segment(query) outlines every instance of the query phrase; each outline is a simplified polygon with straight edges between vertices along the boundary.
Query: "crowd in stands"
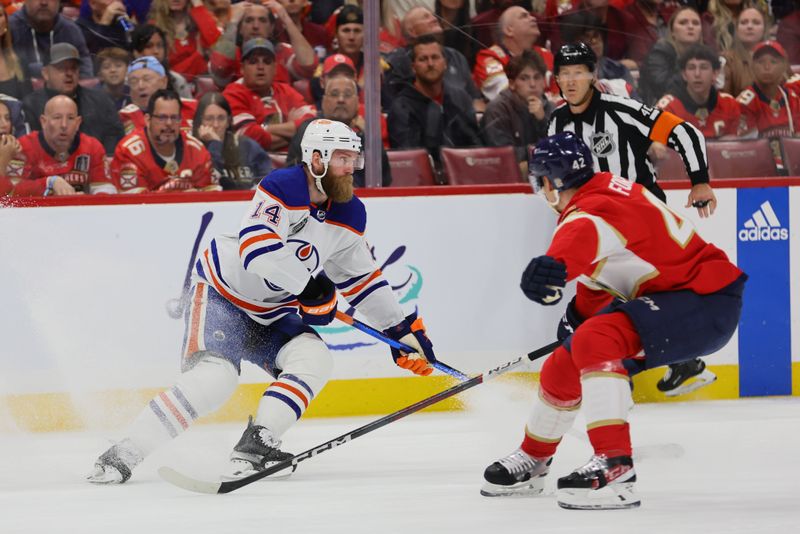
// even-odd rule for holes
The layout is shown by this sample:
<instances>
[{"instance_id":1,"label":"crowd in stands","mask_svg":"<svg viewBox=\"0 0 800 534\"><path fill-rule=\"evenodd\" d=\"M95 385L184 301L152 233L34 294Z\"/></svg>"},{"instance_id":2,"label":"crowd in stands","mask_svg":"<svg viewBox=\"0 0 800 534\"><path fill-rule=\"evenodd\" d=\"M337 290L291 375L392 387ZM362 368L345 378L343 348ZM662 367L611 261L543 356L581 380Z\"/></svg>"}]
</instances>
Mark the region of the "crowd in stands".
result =
<instances>
[{"instance_id":1,"label":"crowd in stands","mask_svg":"<svg viewBox=\"0 0 800 534\"><path fill-rule=\"evenodd\" d=\"M300 140L309 122L318 116L343 121L364 135L364 13L356 0L1 0L0 5L0 195L20 196L250 189L275 166L299 162ZM392 185L389 151L422 147L440 167L442 147L512 147L524 174L528 147L546 135L549 116L563 102L553 71L553 54L562 43L585 42L597 56L596 86L603 92L639 99L645 105L666 109L700 128L708 139L800 137L800 0L384 0L380 2L381 139L383 186ZM354 176L357 187L367 183L362 170Z\"/></svg>"}]
</instances>

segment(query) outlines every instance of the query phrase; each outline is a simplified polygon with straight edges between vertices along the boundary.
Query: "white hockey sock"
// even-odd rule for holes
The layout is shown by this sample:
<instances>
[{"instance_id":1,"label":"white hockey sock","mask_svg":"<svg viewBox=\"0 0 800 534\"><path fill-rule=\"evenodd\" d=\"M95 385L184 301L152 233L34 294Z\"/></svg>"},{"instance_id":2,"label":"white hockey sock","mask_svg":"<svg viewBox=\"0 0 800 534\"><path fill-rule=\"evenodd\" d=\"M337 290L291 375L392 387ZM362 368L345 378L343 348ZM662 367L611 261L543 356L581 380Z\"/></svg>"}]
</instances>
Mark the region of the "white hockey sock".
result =
<instances>
[{"instance_id":1,"label":"white hockey sock","mask_svg":"<svg viewBox=\"0 0 800 534\"><path fill-rule=\"evenodd\" d=\"M238 382L238 374L233 364L220 358L205 356L192 369L182 374L176 384L171 388L156 395L141 412L129 427L126 435L140 450L144 457L154 450L187 429L194 420L210 413L221 407L234 391Z\"/></svg>"},{"instance_id":2,"label":"white hockey sock","mask_svg":"<svg viewBox=\"0 0 800 534\"><path fill-rule=\"evenodd\" d=\"M276 366L283 370L278 379L268 387L260 401L255 420L256 424L268 428L276 439L280 438L303 414L314 397L318 394L329 378L332 371L332 359L326 345L318 338L310 334L303 334L293 339L282 348L276 360Z\"/></svg>"},{"instance_id":3,"label":"white hockey sock","mask_svg":"<svg viewBox=\"0 0 800 534\"><path fill-rule=\"evenodd\" d=\"M555 445L559 443L563 436L571 427L581 405L581 398L570 401L559 401L548 396L540 386L538 395L526 425L526 436L544 446L535 446L537 456L549 456L553 454ZM553 444L552 452L550 447L544 444ZM525 449L530 448L528 443Z\"/></svg>"},{"instance_id":4,"label":"white hockey sock","mask_svg":"<svg viewBox=\"0 0 800 534\"><path fill-rule=\"evenodd\" d=\"M588 430L604 426L627 423L629 411L632 405L631 391L628 377L619 373L609 372L592 372L583 375L581 379L584 403L584 412Z\"/></svg>"}]
</instances>

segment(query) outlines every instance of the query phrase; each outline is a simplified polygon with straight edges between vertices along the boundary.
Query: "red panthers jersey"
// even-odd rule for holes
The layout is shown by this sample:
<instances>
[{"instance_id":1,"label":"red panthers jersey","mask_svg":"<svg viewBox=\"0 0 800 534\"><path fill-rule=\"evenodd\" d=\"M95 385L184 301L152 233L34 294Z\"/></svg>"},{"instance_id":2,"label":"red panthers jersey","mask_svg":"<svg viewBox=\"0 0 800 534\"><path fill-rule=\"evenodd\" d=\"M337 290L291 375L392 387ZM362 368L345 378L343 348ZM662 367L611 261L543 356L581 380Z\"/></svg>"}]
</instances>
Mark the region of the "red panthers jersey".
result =
<instances>
[{"instance_id":1,"label":"red panthers jersey","mask_svg":"<svg viewBox=\"0 0 800 534\"><path fill-rule=\"evenodd\" d=\"M607 172L600 172L579 188L562 213L547 254L566 264L569 281L574 279L592 289L605 291L614 296L630 300L645 294L689 289L698 294L710 294L734 282L742 273L719 248L706 242L697 234L693 225L674 212L641 185Z\"/></svg>"},{"instance_id":2,"label":"red panthers jersey","mask_svg":"<svg viewBox=\"0 0 800 534\"><path fill-rule=\"evenodd\" d=\"M233 124L234 128L257 141L265 150L269 150L272 140L271 134L264 129L264 125L284 123L292 119L297 127L306 120L316 116L316 108L306 102L302 95L288 84L273 81L271 93L263 98L244 85L242 78L224 88L223 94L231 106L233 117Z\"/></svg>"},{"instance_id":3,"label":"red panthers jersey","mask_svg":"<svg viewBox=\"0 0 800 534\"><path fill-rule=\"evenodd\" d=\"M144 130L137 130L122 139L117 146L111 168L111 176L120 192L131 193L197 190L212 191L221 191L221 187L212 173L212 161L209 153L200 140L182 132L176 143L176 151L174 160L166 161L154 151Z\"/></svg>"},{"instance_id":4,"label":"red panthers jersey","mask_svg":"<svg viewBox=\"0 0 800 534\"><path fill-rule=\"evenodd\" d=\"M120 109L119 115L125 131L126 136L136 130L144 130L146 125L145 122L144 112L136 105L132 103ZM185 99L181 98L181 130L187 133L191 133L193 121L197 106L197 101L193 99Z\"/></svg>"},{"instance_id":5,"label":"red panthers jersey","mask_svg":"<svg viewBox=\"0 0 800 534\"><path fill-rule=\"evenodd\" d=\"M677 96L669 94L662 97L656 105L656 107L670 112L698 128L707 139L730 135L735 136L738 131L740 121L741 111L739 104L733 96L723 92L717 92L712 89L712 93L706 106L698 106L692 102L684 102Z\"/></svg>"},{"instance_id":6,"label":"red panthers jersey","mask_svg":"<svg viewBox=\"0 0 800 534\"><path fill-rule=\"evenodd\" d=\"M782 136L791 137L797 132L800 125L800 95L792 88L784 85L780 86L780 98L776 100L771 100L760 90L757 84L753 84L742 92L737 98L742 110L739 133L743 134L756 130L760 137L778 138Z\"/></svg>"},{"instance_id":7,"label":"red panthers jersey","mask_svg":"<svg viewBox=\"0 0 800 534\"><path fill-rule=\"evenodd\" d=\"M45 195L49 176L59 176L65 180L79 192L94 194L99 193L116 193L117 191L109 176L105 156L105 149L99 140L79 132L68 152L58 155L46 142L41 132L33 132L20 138L21 152L12 159L7 168L7 175L13 186L13 196L26 196Z\"/></svg>"},{"instance_id":8,"label":"red panthers jersey","mask_svg":"<svg viewBox=\"0 0 800 534\"><path fill-rule=\"evenodd\" d=\"M504 89L508 86L508 80L505 74L504 68L511 58L506 49L496 44L489 48L483 49L477 54L473 71L473 78L477 87L486 98L491 101ZM554 57L550 50L534 45L532 49L543 58L548 70L547 79L549 86L546 91L556 95L560 94L559 90L552 75Z\"/></svg>"}]
</instances>

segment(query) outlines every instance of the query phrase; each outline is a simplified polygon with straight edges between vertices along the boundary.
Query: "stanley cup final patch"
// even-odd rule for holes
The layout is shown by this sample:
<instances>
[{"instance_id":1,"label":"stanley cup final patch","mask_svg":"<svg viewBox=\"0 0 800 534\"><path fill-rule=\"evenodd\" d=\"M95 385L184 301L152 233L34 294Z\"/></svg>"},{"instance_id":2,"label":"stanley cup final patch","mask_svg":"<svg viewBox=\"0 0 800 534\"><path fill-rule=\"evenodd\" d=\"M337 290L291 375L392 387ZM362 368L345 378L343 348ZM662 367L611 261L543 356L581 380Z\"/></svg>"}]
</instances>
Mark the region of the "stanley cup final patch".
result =
<instances>
[{"instance_id":1,"label":"stanley cup final patch","mask_svg":"<svg viewBox=\"0 0 800 534\"><path fill-rule=\"evenodd\" d=\"M616 148L612 134L605 132L596 132L591 137L591 149L594 155L598 157L607 157L615 152Z\"/></svg>"}]
</instances>

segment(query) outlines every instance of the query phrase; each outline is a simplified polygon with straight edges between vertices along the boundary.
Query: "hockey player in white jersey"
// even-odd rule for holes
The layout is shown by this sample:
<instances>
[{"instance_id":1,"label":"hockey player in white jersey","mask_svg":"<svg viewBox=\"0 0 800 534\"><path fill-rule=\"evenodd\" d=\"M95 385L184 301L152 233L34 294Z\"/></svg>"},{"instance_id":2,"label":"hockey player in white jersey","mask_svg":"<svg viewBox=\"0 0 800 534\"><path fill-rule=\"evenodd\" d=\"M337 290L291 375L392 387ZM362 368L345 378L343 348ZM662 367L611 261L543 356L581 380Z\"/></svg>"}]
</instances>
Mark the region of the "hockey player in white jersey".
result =
<instances>
[{"instance_id":1,"label":"hockey player in white jersey","mask_svg":"<svg viewBox=\"0 0 800 534\"><path fill-rule=\"evenodd\" d=\"M94 483L125 483L136 466L151 452L186 429L193 421L220 408L236 389L242 359L268 371L275 379L265 391L257 410L231 454L228 478L244 477L292 456L280 449L282 435L298 420L329 379L333 363L327 347L310 325L326 325L333 320L337 307L337 292L385 334L416 349L411 355L391 350L396 364L419 375L430 375L435 357L420 318L415 313L405 317L392 290L376 266L364 238L366 212L363 203L353 195L353 170L363 168L360 138L344 123L321 119L310 123L301 141L302 164L271 172L261 182L236 234L218 235L196 261L190 305L187 309L181 376L173 387L155 396L118 441L98 458L87 480Z\"/></svg>"}]
</instances>

